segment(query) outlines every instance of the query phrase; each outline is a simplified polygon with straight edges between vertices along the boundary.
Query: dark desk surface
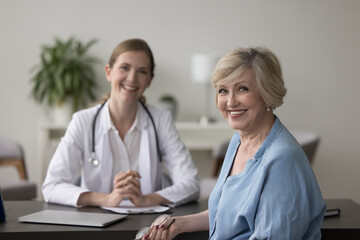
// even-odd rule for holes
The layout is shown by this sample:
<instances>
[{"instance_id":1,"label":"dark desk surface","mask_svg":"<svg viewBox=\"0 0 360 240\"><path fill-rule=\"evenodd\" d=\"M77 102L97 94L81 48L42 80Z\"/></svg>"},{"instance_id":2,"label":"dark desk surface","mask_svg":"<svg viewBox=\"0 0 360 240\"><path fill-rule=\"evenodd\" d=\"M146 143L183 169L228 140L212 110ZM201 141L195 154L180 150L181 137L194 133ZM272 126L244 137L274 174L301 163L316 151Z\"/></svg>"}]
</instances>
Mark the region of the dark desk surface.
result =
<instances>
[{"instance_id":1,"label":"dark desk surface","mask_svg":"<svg viewBox=\"0 0 360 240\"><path fill-rule=\"evenodd\" d=\"M326 201L327 205L327 209L338 208L341 210L339 217L331 217L325 218L322 227L322 239L329 240L334 239L353 239L360 240L360 205L353 201L348 199L328 199Z\"/></svg>"},{"instance_id":2,"label":"dark desk surface","mask_svg":"<svg viewBox=\"0 0 360 240\"><path fill-rule=\"evenodd\" d=\"M6 222L0 222L0 239L38 239L36 240L47 239L58 240L84 239L88 240L97 239L112 240L110 239L133 240L138 230L142 227L151 225L151 224L159 214L129 215L126 219L103 228L59 225L24 223L18 222L18 217L46 209L56 210L94 212L108 212L96 207L76 208L46 203L38 201L5 201ZM171 209L169 214L176 216L200 212L207 209L207 202L197 203L199 202L193 202L188 204ZM198 232L194 234L188 234L182 235L182 239L195 239L199 240L208 238L208 231L204 232Z\"/></svg>"},{"instance_id":3,"label":"dark desk surface","mask_svg":"<svg viewBox=\"0 0 360 240\"><path fill-rule=\"evenodd\" d=\"M151 225L152 221L160 214L140 215L130 215L124 220L104 228L54 225L41 224L21 223L17 221L18 217L39 211L45 209L74 211L97 212L102 212L101 208L75 208L45 203L37 201L5 201L5 209L7 217L6 222L0 222L0 239L52 239L57 240L84 239L88 240L95 239L103 239L107 240L114 239L120 240L133 239L137 231L142 227ZM329 208L341 208L341 213L340 217L325 218L322 228L323 239L360 239L360 205L350 200L343 199L339 200L326 200ZM207 209L207 201L193 202L189 204L171 209L170 214L175 216L196 213ZM176 239L208 239L208 232L198 232L179 235Z\"/></svg>"}]
</instances>

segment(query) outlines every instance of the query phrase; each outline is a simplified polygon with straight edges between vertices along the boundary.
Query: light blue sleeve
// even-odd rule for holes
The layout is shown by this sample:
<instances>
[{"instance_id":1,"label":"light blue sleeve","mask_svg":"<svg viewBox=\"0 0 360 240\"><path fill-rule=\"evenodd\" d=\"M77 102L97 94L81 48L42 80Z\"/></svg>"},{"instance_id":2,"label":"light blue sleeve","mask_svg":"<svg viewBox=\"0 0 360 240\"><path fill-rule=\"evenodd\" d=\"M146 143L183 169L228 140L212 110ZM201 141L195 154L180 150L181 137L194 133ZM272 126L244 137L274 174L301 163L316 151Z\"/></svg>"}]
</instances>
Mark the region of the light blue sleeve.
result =
<instances>
[{"instance_id":1,"label":"light blue sleeve","mask_svg":"<svg viewBox=\"0 0 360 240\"><path fill-rule=\"evenodd\" d=\"M265 156L271 159L266 166L267 176L263 186L263 190L259 202L255 221L253 235L248 239L269 239L286 240L290 239L294 240L299 239L321 239L321 232L320 230L326 205L323 199L310 165L304 160L307 160L303 153L297 150L293 151L289 150L290 154L281 154L285 149L281 151L276 150L274 156Z\"/></svg>"}]
</instances>

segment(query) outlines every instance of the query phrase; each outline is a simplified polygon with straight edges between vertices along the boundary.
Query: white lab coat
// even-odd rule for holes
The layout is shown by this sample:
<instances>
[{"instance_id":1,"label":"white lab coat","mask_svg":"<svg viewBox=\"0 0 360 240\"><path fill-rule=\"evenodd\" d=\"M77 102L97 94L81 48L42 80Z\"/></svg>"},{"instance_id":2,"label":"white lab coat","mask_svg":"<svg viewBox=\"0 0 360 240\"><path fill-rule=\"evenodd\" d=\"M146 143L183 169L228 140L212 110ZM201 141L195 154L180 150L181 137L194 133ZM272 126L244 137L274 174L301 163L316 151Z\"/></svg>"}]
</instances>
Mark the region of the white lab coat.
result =
<instances>
[{"instance_id":1,"label":"white lab coat","mask_svg":"<svg viewBox=\"0 0 360 240\"><path fill-rule=\"evenodd\" d=\"M81 193L91 191L103 193L110 193L113 180L112 175L113 159L109 137L109 120L110 116L107 102L100 111L96 121L95 134L95 148L96 156L101 163L96 167L91 166L89 161L92 151L92 123L95 115L100 105L75 113L49 165L48 172L42 187L43 195L46 202L75 206ZM143 194L155 192L177 205L198 199L199 193L199 185L197 179L197 170L192 161L189 151L181 140L173 122L170 112L151 106L147 106L154 120L158 136L160 150L162 154L162 161L172 182L170 186L162 170L156 148L156 141L154 129L150 119L143 107L139 103L138 110L141 127L141 134L139 158L139 167L141 190ZM81 187L74 184L81 172Z\"/></svg>"}]
</instances>

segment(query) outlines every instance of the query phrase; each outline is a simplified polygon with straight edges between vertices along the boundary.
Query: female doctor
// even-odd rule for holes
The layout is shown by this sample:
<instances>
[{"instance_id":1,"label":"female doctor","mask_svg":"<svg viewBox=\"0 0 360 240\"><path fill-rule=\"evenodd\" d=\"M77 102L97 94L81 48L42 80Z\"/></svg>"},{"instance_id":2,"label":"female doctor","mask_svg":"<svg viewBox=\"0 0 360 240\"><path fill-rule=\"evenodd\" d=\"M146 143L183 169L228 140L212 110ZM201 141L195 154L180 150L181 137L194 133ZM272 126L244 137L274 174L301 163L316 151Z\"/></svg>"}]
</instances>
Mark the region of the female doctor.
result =
<instances>
[{"instance_id":1,"label":"female doctor","mask_svg":"<svg viewBox=\"0 0 360 240\"><path fill-rule=\"evenodd\" d=\"M140 39L129 39L117 45L112 54L105 68L106 78L111 85L110 97L105 103L75 113L50 163L42 189L45 201L55 203L73 206L118 206L122 200L128 199L136 206L147 206L165 204L176 206L197 199L199 195L199 187L197 179L197 170L193 163L189 152L181 140L173 122L170 112L146 105L142 102L144 90L149 87L154 75L154 61L152 52L147 43ZM81 172L81 186L74 185ZM167 170L168 176L162 172L162 162Z\"/></svg>"}]
</instances>

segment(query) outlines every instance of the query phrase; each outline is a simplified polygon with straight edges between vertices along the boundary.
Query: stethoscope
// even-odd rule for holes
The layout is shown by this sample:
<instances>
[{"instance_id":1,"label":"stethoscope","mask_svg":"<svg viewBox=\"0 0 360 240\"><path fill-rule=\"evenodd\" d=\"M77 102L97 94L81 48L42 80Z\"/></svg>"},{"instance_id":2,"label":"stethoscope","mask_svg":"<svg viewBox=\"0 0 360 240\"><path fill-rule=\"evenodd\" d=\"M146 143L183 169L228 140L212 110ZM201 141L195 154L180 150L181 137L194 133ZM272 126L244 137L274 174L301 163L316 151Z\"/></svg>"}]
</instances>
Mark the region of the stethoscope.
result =
<instances>
[{"instance_id":1,"label":"stethoscope","mask_svg":"<svg viewBox=\"0 0 360 240\"><path fill-rule=\"evenodd\" d=\"M91 156L88 161L92 167L96 167L99 166L100 162L99 160L96 156L95 149L95 134L97 117L98 117L100 111L103 107L107 101L105 101L99 108L96 113L93 120L92 127L92 151ZM159 161L162 162L162 160L160 152L158 136L154 121L152 116L150 112L146 106L142 101L139 101L142 106L143 107L150 118L151 121L154 129L156 141L157 150L157 154L159 158Z\"/></svg>"}]
</instances>

